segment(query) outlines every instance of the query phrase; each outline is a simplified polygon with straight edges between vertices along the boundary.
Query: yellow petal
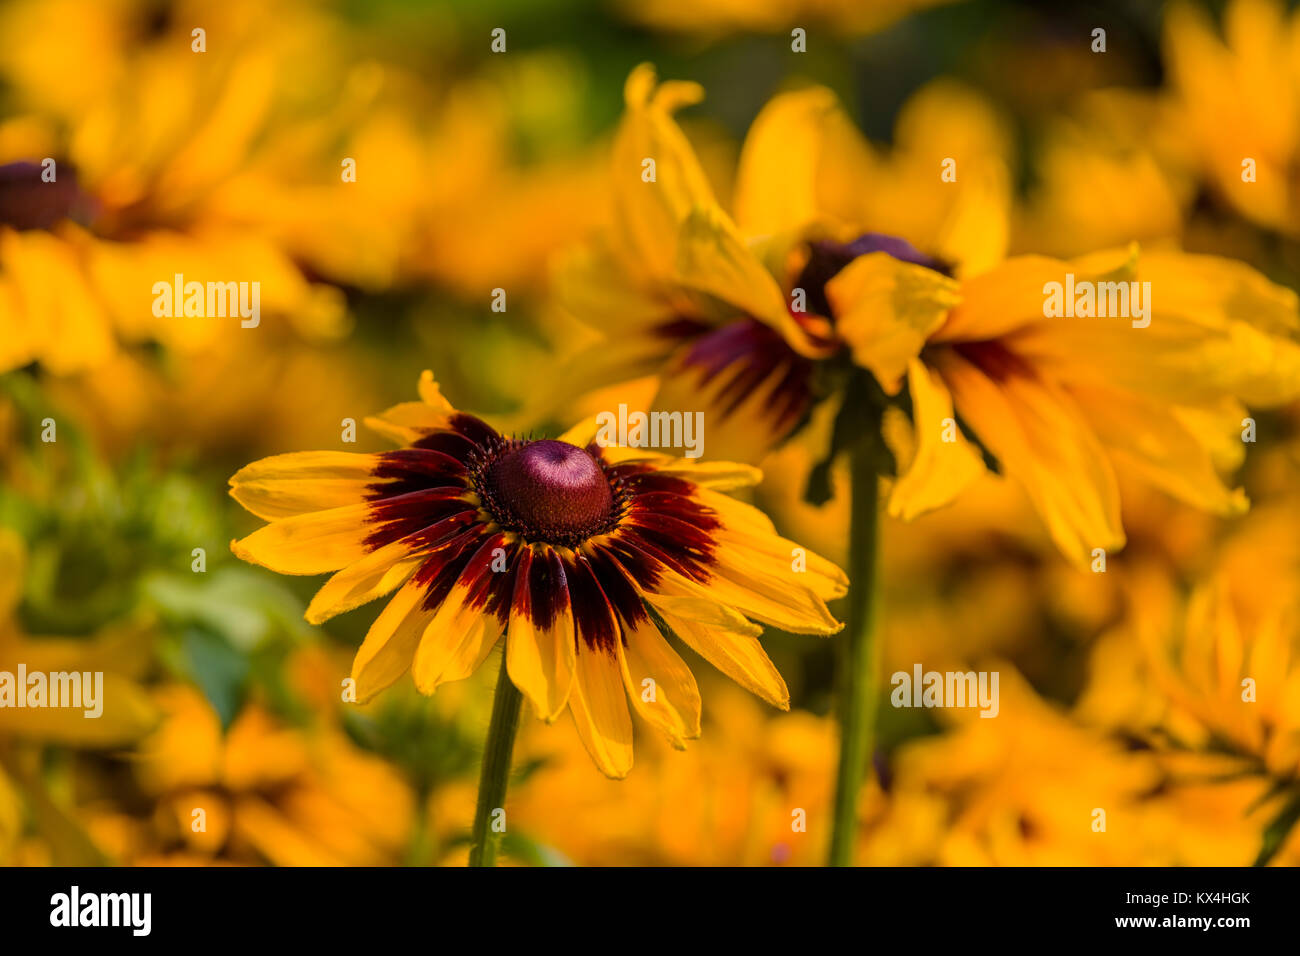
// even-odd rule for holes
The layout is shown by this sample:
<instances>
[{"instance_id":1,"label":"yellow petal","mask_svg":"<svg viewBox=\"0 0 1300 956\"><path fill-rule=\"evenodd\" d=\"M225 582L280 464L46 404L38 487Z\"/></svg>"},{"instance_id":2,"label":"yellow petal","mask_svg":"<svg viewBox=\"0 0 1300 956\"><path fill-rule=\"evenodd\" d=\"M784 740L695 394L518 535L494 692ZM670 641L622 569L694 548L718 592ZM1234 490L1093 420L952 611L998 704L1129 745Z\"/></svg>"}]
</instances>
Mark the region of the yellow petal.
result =
<instances>
[{"instance_id":1,"label":"yellow petal","mask_svg":"<svg viewBox=\"0 0 1300 956\"><path fill-rule=\"evenodd\" d=\"M762 473L757 467L733 462L682 458L672 458L656 462L655 471L660 474L683 478L702 488L709 488L719 491L727 491L754 486L762 480Z\"/></svg>"},{"instance_id":2,"label":"yellow petal","mask_svg":"<svg viewBox=\"0 0 1300 956\"><path fill-rule=\"evenodd\" d=\"M931 269L901 261L883 252L859 256L826 285L827 298L836 314L836 330L849 346L856 363L872 371L887 393L896 394L910 362L917 357L930 335L943 324L949 312L960 300L957 282Z\"/></svg>"},{"instance_id":3,"label":"yellow petal","mask_svg":"<svg viewBox=\"0 0 1300 956\"><path fill-rule=\"evenodd\" d=\"M780 286L755 253L744 243L735 227L717 205L693 207L682 223L678 240L675 277L684 284L714 296L743 313L779 331L792 349L804 356L819 356L824 350L815 346L790 313Z\"/></svg>"},{"instance_id":4,"label":"yellow petal","mask_svg":"<svg viewBox=\"0 0 1300 956\"><path fill-rule=\"evenodd\" d=\"M484 542L465 564L456 583L425 628L415 655L412 672L417 687L424 695L432 694L441 683L463 679L473 673L488 655L504 630L505 623L489 605L492 590L497 587L496 576L512 572L497 572L492 567L494 551L504 545L504 535L498 534Z\"/></svg>"},{"instance_id":5,"label":"yellow petal","mask_svg":"<svg viewBox=\"0 0 1300 956\"><path fill-rule=\"evenodd\" d=\"M442 394L432 372L426 369L422 373L417 388L418 393L422 401L436 411L448 415L455 413L452 405Z\"/></svg>"},{"instance_id":6,"label":"yellow petal","mask_svg":"<svg viewBox=\"0 0 1300 956\"><path fill-rule=\"evenodd\" d=\"M1211 450L1222 438L1222 434L1209 436L1204 440L1186 427L1174 408L1142 397L1091 386L1076 386L1070 390L1093 429L1118 463L1126 464L1147 480L1183 501L1211 512L1225 515L1242 514L1248 506L1244 491L1227 489L1216 470ZM1234 434L1239 434L1238 419L1230 424Z\"/></svg>"},{"instance_id":7,"label":"yellow petal","mask_svg":"<svg viewBox=\"0 0 1300 956\"><path fill-rule=\"evenodd\" d=\"M516 572L517 576L506 640L507 666L510 679L531 702L540 718L549 723L556 719L568 703L576 665L576 632L562 565L557 555L547 549L524 552ZM549 613L550 619L544 623L539 618Z\"/></svg>"},{"instance_id":8,"label":"yellow petal","mask_svg":"<svg viewBox=\"0 0 1300 956\"><path fill-rule=\"evenodd\" d=\"M74 247L54 234L41 230L19 232L6 228L0 230L0 259L6 278L6 293L1 303L16 310L18 326L30 326L30 349L48 370L56 374L72 374L107 362L117 350L109 320L77 259ZM13 319L6 314L4 321L6 327Z\"/></svg>"},{"instance_id":9,"label":"yellow petal","mask_svg":"<svg viewBox=\"0 0 1300 956\"><path fill-rule=\"evenodd\" d=\"M663 731L678 749L683 749L685 740L700 736L701 699L694 677L687 665L663 637L654 623L646 616L639 623L630 626L622 621L623 639L617 646L624 685L636 711L646 720Z\"/></svg>"},{"instance_id":10,"label":"yellow petal","mask_svg":"<svg viewBox=\"0 0 1300 956\"><path fill-rule=\"evenodd\" d=\"M272 520L358 504L365 500L366 494L385 481L373 476L379 461L378 456L343 452L322 451L283 454L264 458L242 468L229 479L231 496L252 513L267 520Z\"/></svg>"},{"instance_id":11,"label":"yellow petal","mask_svg":"<svg viewBox=\"0 0 1300 956\"><path fill-rule=\"evenodd\" d=\"M745 633L698 620L695 613L701 608L689 600L659 596L649 598L667 624L678 637L711 664L741 686L782 710L789 710L789 693L786 684L760 643L752 633Z\"/></svg>"},{"instance_id":12,"label":"yellow petal","mask_svg":"<svg viewBox=\"0 0 1300 956\"><path fill-rule=\"evenodd\" d=\"M714 204L713 192L689 142L672 118L673 111L702 99L703 91L697 84L670 82L657 86L653 67L643 63L631 72L625 87L626 110L612 148L615 221L625 245L625 264L630 270L664 280L671 276L676 256L678 227L691 208ZM653 182L643 179L647 160L653 160L655 173Z\"/></svg>"},{"instance_id":13,"label":"yellow petal","mask_svg":"<svg viewBox=\"0 0 1300 956\"><path fill-rule=\"evenodd\" d=\"M828 124L845 121L834 94L822 86L774 96L763 108L754 120L746 137L739 161L735 189L736 222L750 235L769 235L797 231L818 218L820 210L817 196Z\"/></svg>"},{"instance_id":14,"label":"yellow petal","mask_svg":"<svg viewBox=\"0 0 1300 956\"><path fill-rule=\"evenodd\" d=\"M364 422L367 427L400 445L411 445L433 432L447 427L450 414L422 402L405 402L391 407L377 415L365 417Z\"/></svg>"},{"instance_id":15,"label":"yellow petal","mask_svg":"<svg viewBox=\"0 0 1300 956\"><path fill-rule=\"evenodd\" d=\"M757 535L743 529L726 528L716 533L720 547L735 552L735 560L739 563L771 569L782 580L788 573L798 575L797 580L821 600L828 601L841 597L847 592L849 581L845 572L833 563L808 549L782 537L767 534Z\"/></svg>"},{"instance_id":16,"label":"yellow petal","mask_svg":"<svg viewBox=\"0 0 1300 956\"><path fill-rule=\"evenodd\" d=\"M1018 256L1005 261L989 271L963 281L960 287L961 302L949 313L946 323L932 336L935 342L994 339L1015 329L1043 319L1045 298L1044 285L1051 281L1062 281L1070 267L1063 261L1040 256Z\"/></svg>"},{"instance_id":17,"label":"yellow petal","mask_svg":"<svg viewBox=\"0 0 1300 956\"><path fill-rule=\"evenodd\" d=\"M600 771L610 778L619 779L626 777L633 764L633 730L616 655L594 650L579 641L574 679L569 705L580 739Z\"/></svg>"},{"instance_id":18,"label":"yellow petal","mask_svg":"<svg viewBox=\"0 0 1300 956\"><path fill-rule=\"evenodd\" d=\"M365 424L372 429L399 444L406 445L413 444L433 431L446 428L449 419L457 412L443 395L431 371L425 370L422 374L417 389L422 401L401 403L375 416L365 418Z\"/></svg>"},{"instance_id":19,"label":"yellow petal","mask_svg":"<svg viewBox=\"0 0 1300 956\"><path fill-rule=\"evenodd\" d=\"M805 575L791 567L792 557L782 562L771 559L752 564L753 553L741 553L739 549L719 548L714 555L714 565L708 568L709 579L706 586L720 601L750 617L794 633L829 635L839 632L844 625L831 614L823 599L806 582Z\"/></svg>"},{"instance_id":20,"label":"yellow petal","mask_svg":"<svg viewBox=\"0 0 1300 956\"><path fill-rule=\"evenodd\" d=\"M351 673L359 703L367 702L398 679L410 669L421 636L436 611L423 608L423 603L428 593L426 585L408 581L394 596L372 624L354 660Z\"/></svg>"},{"instance_id":21,"label":"yellow petal","mask_svg":"<svg viewBox=\"0 0 1300 956\"><path fill-rule=\"evenodd\" d=\"M941 377L924 365L920 359L913 359L907 372L912 404L916 451L910 465L895 483L888 505L889 514L906 521L950 503L986 471L981 455L956 426L951 395Z\"/></svg>"},{"instance_id":22,"label":"yellow petal","mask_svg":"<svg viewBox=\"0 0 1300 956\"><path fill-rule=\"evenodd\" d=\"M318 625L334 616L356 608L390 592L404 583L426 558L427 550L414 549L405 538L382 547L334 574L314 596L304 615L308 623Z\"/></svg>"},{"instance_id":23,"label":"yellow petal","mask_svg":"<svg viewBox=\"0 0 1300 956\"><path fill-rule=\"evenodd\" d=\"M1119 550L1125 541L1120 519L1118 488L1113 469L1104 449L1068 395L1034 375L1029 368L1010 359L995 378L950 350L939 350L934 363L953 394L955 406L980 439L998 459L1007 475L1023 485L1063 554L1077 563L1085 565L1094 549Z\"/></svg>"},{"instance_id":24,"label":"yellow petal","mask_svg":"<svg viewBox=\"0 0 1300 956\"><path fill-rule=\"evenodd\" d=\"M285 518L273 522L241 540L231 542L232 553L243 560L264 566L283 574L313 575L334 571L360 560L370 552L365 540L375 529L368 521L373 506L366 504L357 504Z\"/></svg>"},{"instance_id":25,"label":"yellow petal","mask_svg":"<svg viewBox=\"0 0 1300 956\"><path fill-rule=\"evenodd\" d=\"M1137 265L1135 281L1150 282L1147 327L1135 328L1129 318L1040 318L1017 331L1009 342L1046 375L1060 382L1120 389L1181 405L1209 405L1233 397L1252 405L1273 406L1300 397L1300 347L1292 332L1298 325L1296 293L1272 284L1248 267L1210 257L1168 253L1146 253Z\"/></svg>"}]
</instances>

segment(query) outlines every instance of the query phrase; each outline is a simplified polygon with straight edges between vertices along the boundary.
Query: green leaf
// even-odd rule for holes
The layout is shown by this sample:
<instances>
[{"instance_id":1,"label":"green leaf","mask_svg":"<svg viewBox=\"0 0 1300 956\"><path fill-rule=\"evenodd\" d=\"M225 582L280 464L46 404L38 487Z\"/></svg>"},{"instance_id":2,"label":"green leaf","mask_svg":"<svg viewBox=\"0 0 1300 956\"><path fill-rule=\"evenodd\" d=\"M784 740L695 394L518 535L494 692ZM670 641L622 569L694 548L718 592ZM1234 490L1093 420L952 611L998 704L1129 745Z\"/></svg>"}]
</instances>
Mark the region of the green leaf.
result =
<instances>
[{"instance_id":1,"label":"green leaf","mask_svg":"<svg viewBox=\"0 0 1300 956\"><path fill-rule=\"evenodd\" d=\"M195 681L219 715L223 731L228 729L239 711L245 697L249 666L247 659L219 635L199 625L192 625L185 630L182 641L184 656L191 678Z\"/></svg>"}]
</instances>

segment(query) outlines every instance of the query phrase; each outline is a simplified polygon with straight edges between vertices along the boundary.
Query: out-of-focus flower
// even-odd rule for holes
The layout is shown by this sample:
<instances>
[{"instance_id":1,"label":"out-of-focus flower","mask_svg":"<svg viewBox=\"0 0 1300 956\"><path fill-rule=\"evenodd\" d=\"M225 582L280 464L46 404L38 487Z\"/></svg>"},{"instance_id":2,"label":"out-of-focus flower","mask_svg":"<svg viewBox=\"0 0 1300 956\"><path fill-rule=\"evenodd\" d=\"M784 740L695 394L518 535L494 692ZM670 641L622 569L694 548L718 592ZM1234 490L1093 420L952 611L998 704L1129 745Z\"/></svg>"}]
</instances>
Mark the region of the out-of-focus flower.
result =
<instances>
[{"instance_id":1,"label":"out-of-focus flower","mask_svg":"<svg viewBox=\"0 0 1300 956\"><path fill-rule=\"evenodd\" d=\"M1294 786L1300 764L1300 554L1293 530L1300 516L1293 498L1260 507L1221 547L1212 567L1199 577L1185 599L1168 573L1157 564L1147 565L1132 577L1129 619L1099 642L1094 654L1090 684L1077 709L1081 718L1131 735L1174 760L1184 779L1208 785L1238 779L1255 782L1251 821L1257 833L1263 830L1262 817L1284 816L1287 806L1300 806L1300 791ZM1290 833L1292 852L1300 850L1300 833ZM1215 768L1214 773L1195 765L1198 756Z\"/></svg>"},{"instance_id":2,"label":"out-of-focus flower","mask_svg":"<svg viewBox=\"0 0 1300 956\"><path fill-rule=\"evenodd\" d=\"M763 111L746 145L737 190L739 219L766 239L750 241L712 201L687 143L671 119L672 109L699 97L698 87L677 82L654 88L653 73L642 67L627 82L628 115L615 152L618 223L623 238L570 274L568 298L581 315L619 316L623 328L572 364L594 366L600 384L659 372L665 377L656 405L702 409L756 453L789 436L826 391L825 377L838 372L851 390L831 435L870 425L868 409L908 411L915 434L890 495L889 513L906 520L950 502L991 467L1022 484L1065 556L1079 563L1124 545L1116 468L1128 469L1190 504L1224 515L1245 509L1245 495L1225 487L1218 473L1241 461L1242 402L1269 407L1290 400L1300 388L1300 326L1295 295L1235 261L1158 251L1138 257L1136 247L1068 262L1030 255L996 262L1005 233L986 212L999 209L997 188L974 188L969 206L959 202L943 217L949 250L971 250L960 280L940 254L856 222L863 190L852 127L826 91L813 90L777 99ZM1073 282L1150 290L1144 324L1132 318L1142 308L1090 308L1105 317L1064 319L1073 309L1048 310L1048 291ZM657 180L641 181L642 157L654 158ZM934 168L931 190L944 190L942 159ZM809 239L830 222L842 238ZM985 186L1000 179L990 164Z\"/></svg>"},{"instance_id":3,"label":"out-of-focus flower","mask_svg":"<svg viewBox=\"0 0 1300 956\"><path fill-rule=\"evenodd\" d=\"M626 701L677 745L700 734L700 698L692 673L664 638L650 611L719 669L778 707L788 707L787 688L757 640L756 619L795 632L828 634L840 629L823 602L843 594L848 584L841 570L813 554L797 569L797 546L777 536L765 515L717 490L751 485L759 475L749 466L678 459L597 442L596 422L583 423L557 440L506 439L481 420L453 409L427 371L419 384L422 401L398 405L366 423L405 448L375 455L317 452L274 456L243 468L231 480L233 497L270 524L231 546L242 559L291 575L336 572L310 603L306 618L316 624L400 588L367 634L352 668L359 699L368 700L410 670L422 693L475 672L509 625L506 653L510 677L547 722L569 709L592 759L608 776L625 777L632 762L632 727Z\"/></svg>"},{"instance_id":4,"label":"out-of-focus flower","mask_svg":"<svg viewBox=\"0 0 1300 956\"><path fill-rule=\"evenodd\" d=\"M1253 223L1293 236L1300 235L1300 181L1296 174L1300 143L1300 11L1289 14L1280 0L1232 0L1225 9L1221 35L1202 6L1186 2L1171 4L1165 19L1164 46L1173 106L1176 110L1186 159L1224 202Z\"/></svg>"},{"instance_id":5,"label":"out-of-focus flower","mask_svg":"<svg viewBox=\"0 0 1300 956\"><path fill-rule=\"evenodd\" d=\"M719 205L692 148L673 119L674 111L703 97L698 85L676 81L657 85L653 69L645 64L631 73L625 87L626 112L614 145L612 160L613 226L561 265L556 282L562 307L605 337L566 359L565 373L583 387L596 388L658 375L656 407L702 409L716 427L711 440L719 455L752 461L796 430L826 389L815 364L837 353L843 340L827 320L821 286L848 257L878 250L918 256L909 244L879 233L866 236L849 224L865 217L888 228L908 228L971 270L1000 259L1006 242L1007 175L1002 156L1006 138L995 116L976 96L944 82L921 91L900 118L897 151L881 155L852 127L828 90L817 88L779 96L757 117L742 151L736 185L735 222ZM932 173L937 186L946 157L962 163L958 181L948 190L916 188ZM807 304L792 305L797 289L806 293ZM880 181L877 191L862 185Z\"/></svg>"},{"instance_id":6,"label":"out-of-focus flower","mask_svg":"<svg viewBox=\"0 0 1300 956\"><path fill-rule=\"evenodd\" d=\"M1131 753L1120 743L1072 722L1061 710L1041 700L1013 668L1003 662L989 661L986 666L1000 674L1000 708L996 719L982 719L976 711L959 708L940 712L953 728L946 733L908 744L899 752L888 774L887 794L866 801L862 841L864 862L888 865L1131 865L1147 862L1142 845L1143 799L1159 781L1158 768L1140 754ZM1096 810L1104 811L1104 831L1095 830Z\"/></svg>"},{"instance_id":7,"label":"out-of-focus flower","mask_svg":"<svg viewBox=\"0 0 1300 956\"><path fill-rule=\"evenodd\" d=\"M1244 493L1224 486L1218 473L1241 463L1245 446L1238 440L1246 413L1242 403L1266 407L1291 400L1300 384L1300 347L1293 338L1300 327L1294 292L1272 284L1245 265L1212 257L1156 252L1138 257L1135 249L1068 262L1021 256L961 285L961 302L935 324L919 357L909 359L908 381L917 432L916 456L903 469L890 501L890 512L906 517L949 501L986 467L965 434L945 442L944 427L956 417L1008 475L1023 485L1065 556L1083 564L1097 548L1113 551L1125 545L1116 469L1129 471L1189 504L1219 514L1238 514L1247 507ZM1044 317L1046 283L1061 282L1068 272L1082 282L1149 282L1149 327L1135 328L1128 316L1070 319Z\"/></svg>"},{"instance_id":8,"label":"out-of-focus flower","mask_svg":"<svg viewBox=\"0 0 1300 956\"><path fill-rule=\"evenodd\" d=\"M708 730L700 744L679 755L657 739L645 746L644 771L619 784L592 782L582 754L563 737L526 732L520 740L520 765L540 764L512 793L507 810L513 831L579 865L815 865L821 862L829 830L827 819L835 754L834 722L802 711L767 716L751 697L719 682L709 689Z\"/></svg>"},{"instance_id":9,"label":"out-of-focus flower","mask_svg":"<svg viewBox=\"0 0 1300 956\"><path fill-rule=\"evenodd\" d=\"M90 814L99 838L136 864L239 862L289 866L380 865L398 862L411 832L413 802L407 785L387 763L354 747L340 731L323 725L305 729L285 724L257 702L246 705L224 736L217 713L196 689L173 684L155 694L166 717L157 733L143 743L136 770L142 790L157 803L144 835L126 820L105 811Z\"/></svg>"},{"instance_id":10,"label":"out-of-focus flower","mask_svg":"<svg viewBox=\"0 0 1300 956\"><path fill-rule=\"evenodd\" d=\"M57 374L79 371L108 360L121 342L159 341L179 350L197 350L220 334L221 320L159 319L154 313L154 284L182 274L192 281L258 281L261 311L312 335L332 334L342 326L343 300L337 290L311 282L283 246L258 233L257 224L230 214L226 189L258 155L277 155L283 176L303 162L302 149L311 141L338 166L321 141L323 131L295 124L292 117L314 96L326 101L338 96L339 82L323 52L338 46L322 40L323 22L304 5L279 11L295 26L268 31L256 17L258 5L237 3L215 11L178 9L160 17L154 5L139 3L98 4L69 0L54 4L16 4L5 10L0 33L36 40L4 44L0 67L12 86L19 116L0 127L0 157L4 165L0 219L0 297L6 369L36 360ZM209 34L206 52L192 52L191 28L201 21ZM55 181L45 182L46 158L55 160Z\"/></svg>"},{"instance_id":11,"label":"out-of-focus flower","mask_svg":"<svg viewBox=\"0 0 1300 956\"><path fill-rule=\"evenodd\" d=\"M266 329L264 334L243 337L233 334L216 338L200 352L172 355L160 364L155 355L122 349L110 359L76 376L49 378L43 384L45 394L65 415L82 424L98 451L109 461L119 461L140 444L142 435L163 452L211 460L237 454L268 453L289 443L321 444L340 439L345 419L359 420L363 409L375 407L383 390L377 373L369 372L358 360L357 350L346 342L308 342L279 330Z\"/></svg>"}]
</instances>

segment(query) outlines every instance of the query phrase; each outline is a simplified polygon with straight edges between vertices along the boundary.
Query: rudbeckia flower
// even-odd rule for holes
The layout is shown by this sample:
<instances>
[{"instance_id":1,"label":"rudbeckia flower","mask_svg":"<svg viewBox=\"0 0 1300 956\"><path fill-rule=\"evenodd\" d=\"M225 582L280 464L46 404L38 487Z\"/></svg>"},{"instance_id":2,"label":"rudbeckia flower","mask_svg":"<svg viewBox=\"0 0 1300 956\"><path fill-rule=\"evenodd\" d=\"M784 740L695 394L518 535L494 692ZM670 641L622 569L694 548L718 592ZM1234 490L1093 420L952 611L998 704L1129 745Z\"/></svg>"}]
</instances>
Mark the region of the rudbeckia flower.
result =
<instances>
[{"instance_id":1,"label":"rudbeckia flower","mask_svg":"<svg viewBox=\"0 0 1300 956\"><path fill-rule=\"evenodd\" d=\"M734 220L715 203L691 148L670 114L701 95L692 83L655 84L652 71L643 66L626 83L627 114L615 146L615 228L598 245L578 253L561 278L560 297L578 316L618 316L623 326L578 356L600 375L599 385L659 374L658 408L706 408L752 461L800 429L815 403L836 397L852 415L901 410L914 424L915 440L898 462L888 511L906 520L949 502L989 468L1021 484L1064 554L1078 564L1124 545L1116 469L1126 469L1186 502L1223 515L1245 509L1244 494L1225 487L1218 473L1240 464L1245 404L1273 407L1300 392L1300 321L1295 294L1234 261L1161 250L1139 254L1136 246L1068 261L1028 255L1002 259L1006 238L1005 177L989 132L958 137L953 149L957 182L944 183L937 151L927 185L913 182L913 214L863 198L881 165L826 89L815 88L777 96L757 117L741 155ZM1081 282L1150 283L1147 326L1135 328L1127 316L1085 318L1048 316L1046 286L1072 273ZM656 180L642 181L643 157L655 158Z\"/></svg>"},{"instance_id":2,"label":"rudbeckia flower","mask_svg":"<svg viewBox=\"0 0 1300 956\"><path fill-rule=\"evenodd\" d=\"M565 311L604 336L565 359L564 378L594 389L657 375L655 407L702 409L715 427L712 447L723 457L753 462L799 429L813 406L834 388L825 366L844 348L844 330L833 327L822 287L850 261L875 252L957 274L989 267L1004 255L1008 229L1009 199L1005 126L980 97L953 83L937 81L914 96L900 117L894 151L879 151L857 132L826 89L816 88L778 96L756 118L744 145L736 178L734 216L719 204L692 147L672 116L704 96L698 84L676 81L657 83L653 68L644 64L633 71L625 84L626 111L611 156L612 212L608 229L561 260L556 273L557 298ZM941 158L955 152L961 177L941 193L928 186L939 177ZM654 160L654 181L647 181L647 160Z\"/></svg>"},{"instance_id":3,"label":"rudbeckia flower","mask_svg":"<svg viewBox=\"0 0 1300 956\"><path fill-rule=\"evenodd\" d=\"M240 558L289 574L335 573L310 602L305 617L315 624L396 590L364 639L351 671L359 701L371 698L410 670L421 693L474 673L504 633L507 674L544 720L553 721L567 708L592 759L607 776L623 777L632 765L632 724L627 703L678 746L700 733L700 697L690 670L660 631L660 622L727 675L779 708L789 707L786 686L759 643L759 621L798 633L832 634L841 628L824 603L845 593L848 581L837 567L778 536L764 514L720 492L757 481L754 468L722 462L701 463L596 443L594 420L555 439L510 439L472 415L454 410L427 371L420 382L421 402L403 403L366 422L404 447L380 454L313 452L276 456L253 463L231 477L232 496L270 524L231 545Z\"/></svg>"},{"instance_id":4,"label":"rudbeckia flower","mask_svg":"<svg viewBox=\"0 0 1300 956\"><path fill-rule=\"evenodd\" d=\"M911 181L906 203L872 201L894 184L872 174L886 169L825 88L778 95L758 116L743 148L735 188L735 219L722 209L673 113L703 96L695 83L657 83L651 67L641 66L626 81L626 115L613 147L613 228L573 258L560 275L559 295L569 311L607 334L570 364L593 389L657 378L659 408L705 409L728 446L753 462L805 428L825 402L834 424L806 485L806 498L820 504L831 497L830 468L842 454L849 459L853 489L848 566L856 581L840 668L841 749L830 859L849 863L858 790L871 738L877 474L894 476L887 510L906 520L949 503L988 470L1010 477L1023 488L1063 554L1082 567L1124 546L1117 470L1124 469L1200 508L1226 515L1245 510L1246 498L1219 478L1243 456L1244 404L1280 405L1300 393L1300 317L1295 294L1234 261L1162 251L1138 258L1136 246L1068 262L1030 255L1006 259L1008 180L993 131L933 140L900 122L899 142L924 144L913 157L930 171ZM1108 283L1119 307L1073 311L1075 278L1092 290ZM901 417L913 427L909 446L897 451L886 432ZM1052 284L1071 309L1049 306Z\"/></svg>"}]
</instances>

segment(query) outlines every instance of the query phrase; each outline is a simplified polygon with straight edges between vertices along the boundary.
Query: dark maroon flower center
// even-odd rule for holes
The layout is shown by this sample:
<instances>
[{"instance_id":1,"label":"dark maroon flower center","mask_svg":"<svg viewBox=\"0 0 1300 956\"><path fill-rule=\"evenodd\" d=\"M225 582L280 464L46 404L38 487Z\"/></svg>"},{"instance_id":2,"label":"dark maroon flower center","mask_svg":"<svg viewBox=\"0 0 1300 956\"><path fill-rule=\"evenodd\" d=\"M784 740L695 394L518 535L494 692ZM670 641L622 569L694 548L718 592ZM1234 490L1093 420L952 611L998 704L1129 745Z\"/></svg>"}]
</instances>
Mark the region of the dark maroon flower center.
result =
<instances>
[{"instance_id":1,"label":"dark maroon flower center","mask_svg":"<svg viewBox=\"0 0 1300 956\"><path fill-rule=\"evenodd\" d=\"M69 166L56 165L56 181L46 182L42 177L43 167L36 163L19 161L0 166L0 225L9 226L20 231L52 228L59 220L84 218L89 209L90 199L79 189L75 174Z\"/></svg>"},{"instance_id":2,"label":"dark maroon flower center","mask_svg":"<svg viewBox=\"0 0 1300 956\"><path fill-rule=\"evenodd\" d=\"M575 546L586 538L609 529L615 518L616 494L601 464L585 450L565 442L547 439L529 442L512 442L482 468L476 484L486 507L502 528L518 532L528 540Z\"/></svg>"}]
</instances>

